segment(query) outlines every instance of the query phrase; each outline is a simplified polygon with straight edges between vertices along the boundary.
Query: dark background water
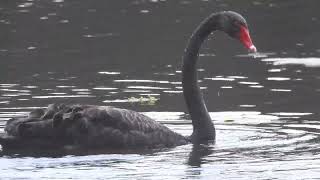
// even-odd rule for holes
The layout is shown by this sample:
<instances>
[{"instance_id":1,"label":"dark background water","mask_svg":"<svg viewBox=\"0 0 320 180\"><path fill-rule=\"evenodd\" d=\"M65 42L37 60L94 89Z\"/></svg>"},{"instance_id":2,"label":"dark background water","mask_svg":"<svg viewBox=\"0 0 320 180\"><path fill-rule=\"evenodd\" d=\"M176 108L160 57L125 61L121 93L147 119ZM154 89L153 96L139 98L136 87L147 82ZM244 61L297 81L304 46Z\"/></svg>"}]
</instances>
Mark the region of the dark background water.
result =
<instances>
[{"instance_id":1,"label":"dark background water","mask_svg":"<svg viewBox=\"0 0 320 180\"><path fill-rule=\"evenodd\" d=\"M222 10L233 10L239 12L245 16L249 24L253 41L261 52L272 52L277 57L302 57L319 55L319 42L316 41L320 25L317 1L243 1L239 2L223 1L117 1L1 1L1 33L0 37L1 47L0 77L3 84L36 85L40 88L32 90L32 95L49 93L40 89L51 88L55 90L56 86L62 83L82 88L98 86L126 87L124 83L111 84L113 79L123 78L138 79L180 80L179 74L170 77L153 74L157 72L180 70L181 58L185 45L192 31L202 19L211 13ZM217 83L203 82L209 88L206 92L208 99L208 106L210 110L234 110L239 104L246 103L258 105L259 110L294 111L301 110L306 111L314 108L317 102L314 96L307 97L303 95L310 90L306 86L317 86L315 82L302 82L291 81L280 84L294 91L290 93L270 93L268 88L276 87L280 83L266 81L266 77L274 75L267 71L270 66L249 58L237 58L233 55L245 54L244 49L237 43L224 36L219 36L211 39L205 44L203 53L217 56L205 56L201 58L200 67L207 67L201 77L213 77L219 75L238 75L246 77L251 81L256 81L266 86L263 90L236 86L231 90L221 90L220 97L216 97L218 89L223 83ZM168 96L162 94L158 107L152 107L147 110L174 111L182 111L184 103L180 95ZM15 98L10 98L10 103L4 106L47 105L47 100L36 100L26 96L20 97L29 101L19 101ZM100 104L106 97L94 98L74 99L74 102ZM112 71L121 72L120 77L97 75L98 71ZM296 76L297 72L291 71L279 75L289 77ZM303 72L302 75L308 76L310 72ZM123 98L124 94L113 95ZM58 81L65 78L69 80ZM97 96L104 94L99 92Z\"/></svg>"},{"instance_id":2,"label":"dark background water","mask_svg":"<svg viewBox=\"0 0 320 180\"><path fill-rule=\"evenodd\" d=\"M291 177L290 172L304 173L314 178L319 170L319 152L317 148L319 127L318 100L320 90L319 81L320 77L319 68L305 65L306 58L314 57L314 62L319 62L320 50L319 32L320 26L319 1L313 0L304 1L298 0L258 0L254 1L210 0L199 1L191 0L168 1L162 0L110 1L95 0L91 1L79 0L1 0L0 5L0 117L2 126L10 117L19 116L36 107L43 107L50 103L78 103L106 105L128 108L141 112L155 112L151 116L175 130L187 135L191 133L191 125L173 125L177 122L189 122L183 114L186 110L181 91L181 60L187 40L199 22L211 13L223 10L231 10L239 12L246 18L250 28L250 33L255 45L264 56L257 57L247 56L246 50L237 42L220 33L211 36L204 45L200 55L199 74L208 108L218 125L218 137L217 144L209 148L214 148L216 152L209 151L199 157L205 157L203 172L190 177L209 177L234 178ZM165 177L166 171L134 172L136 163L145 164L144 168L155 162L154 170L166 166L165 162L154 160L158 158L167 161L173 157L167 166L178 164L176 174L168 175L169 178L196 173L198 169L191 169L184 163L192 149L191 145L183 148L179 147L162 154L154 154L148 158L144 156L138 157L139 161L133 163L135 155L122 157L106 156L96 158L106 160L103 165L91 160L88 166L93 170L85 173L98 171L100 166L106 167L112 158L126 163L110 169L115 174L106 177L117 177L125 172L120 169L131 164L133 174L138 178ZM33 163L30 160L3 158L2 171L11 173L15 172L21 160L35 169L23 170L19 177L32 177L32 171L42 169L40 177L50 178L62 173L58 170L64 165L47 158L45 162L52 162L55 166ZM302 65L293 65L283 64L278 66L269 58L298 58ZM157 98L155 103L131 102L137 98L150 96ZM254 170L257 150L259 155L262 174ZM80 167L71 158L69 173ZM60 178L74 177L75 174L82 175L83 171L76 171ZM223 151L230 158L231 163L224 159ZM225 174L230 168L235 170L232 174ZM298 164L304 164L304 169L298 169ZM96 157L83 157L84 161ZM252 143L257 143L257 147L251 147ZM236 123L227 124L231 120ZM69 162L68 157L62 159ZM187 170L180 173L181 168ZM292 161L285 161L291 157Z\"/></svg>"}]
</instances>

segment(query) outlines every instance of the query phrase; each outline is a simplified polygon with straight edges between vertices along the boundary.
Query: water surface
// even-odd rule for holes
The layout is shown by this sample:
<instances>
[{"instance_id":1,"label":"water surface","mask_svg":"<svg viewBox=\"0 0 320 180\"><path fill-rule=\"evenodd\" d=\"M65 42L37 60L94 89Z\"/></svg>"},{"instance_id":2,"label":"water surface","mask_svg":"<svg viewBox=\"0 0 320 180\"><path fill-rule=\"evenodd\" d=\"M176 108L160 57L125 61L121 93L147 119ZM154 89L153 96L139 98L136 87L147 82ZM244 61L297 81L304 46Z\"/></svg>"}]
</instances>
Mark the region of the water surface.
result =
<instances>
[{"instance_id":1,"label":"water surface","mask_svg":"<svg viewBox=\"0 0 320 180\"><path fill-rule=\"evenodd\" d=\"M118 179L213 179L315 179L319 177L320 164L319 135L320 126L318 108L318 99L320 91L319 81L320 77L319 69L320 43L318 39L320 24L318 9L320 3L314 0L306 1L291 0L277 1L273 0L239 1L224 0L220 1L181 1L149 0L143 1L75 1L53 0L44 1L28 0L0 1L0 127L2 132L6 121L10 118L20 116L37 107L44 107L51 103L70 103L108 105L132 109L144 113L183 135L190 135L192 131L190 119L186 112L181 86L181 59L184 47L192 31L202 19L211 13L222 10L232 10L242 13L247 19L253 40L261 54L256 56L248 55L242 46L221 33L212 36L206 41L200 54L199 71L200 84L204 93L208 109L217 127L217 140L215 145L192 146L192 144L151 152L141 152L130 154L104 154L76 156L72 155L52 157L36 155L31 156L11 155L0 156L0 177L30 179L36 178L55 179L105 179L109 178Z\"/></svg>"}]
</instances>

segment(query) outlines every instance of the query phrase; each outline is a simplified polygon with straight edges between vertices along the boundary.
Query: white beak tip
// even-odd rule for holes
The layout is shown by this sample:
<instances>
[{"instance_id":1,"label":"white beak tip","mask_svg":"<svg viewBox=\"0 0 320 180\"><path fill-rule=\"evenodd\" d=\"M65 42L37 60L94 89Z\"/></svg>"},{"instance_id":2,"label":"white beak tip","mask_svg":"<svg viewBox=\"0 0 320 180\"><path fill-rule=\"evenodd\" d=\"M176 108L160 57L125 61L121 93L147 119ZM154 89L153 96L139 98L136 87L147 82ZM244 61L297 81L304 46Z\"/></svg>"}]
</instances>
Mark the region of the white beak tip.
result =
<instances>
[{"instance_id":1,"label":"white beak tip","mask_svg":"<svg viewBox=\"0 0 320 180\"><path fill-rule=\"evenodd\" d=\"M252 44L249 48L249 51L253 53L256 53L257 51L256 47L253 45Z\"/></svg>"}]
</instances>

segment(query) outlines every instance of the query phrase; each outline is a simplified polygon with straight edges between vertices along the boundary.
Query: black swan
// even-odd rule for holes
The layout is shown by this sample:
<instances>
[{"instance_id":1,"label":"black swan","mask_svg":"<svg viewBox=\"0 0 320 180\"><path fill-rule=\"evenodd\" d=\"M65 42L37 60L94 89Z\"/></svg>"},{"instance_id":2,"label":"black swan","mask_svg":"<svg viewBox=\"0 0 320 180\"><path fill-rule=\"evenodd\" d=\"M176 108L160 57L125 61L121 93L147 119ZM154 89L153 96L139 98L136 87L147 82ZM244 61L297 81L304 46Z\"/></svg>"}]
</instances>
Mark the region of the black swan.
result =
<instances>
[{"instance_id":1,"label":"black swan","mask_svg":"<svg viewBox=\"0 0 320 180\"><path fill-rule=\"evenodd\" d=\"M3 150L35 148L45 149L84 148L109 148L124 149L145 148L150 149L166 147L172 147L185 144L190 142L197 143L209 142L215 140L215 129L206 107L199 87L197 81L197 73L196 66L199 50L204 40L214 31L222 31L234 38L239 40L249 50L255 52L256 48L252 43L249 33L247 24L244 18L237 13L229 11L225 11L212 14L199 25L192 35L187 45L183 59L182 80L185 101L192 120L193 132L190 137L185 137L173 131L152 119L146 116L134 111L105 106L83 105L60 105L54 104L50 105L45 109L35 109L26 117L18 118L14 118L7 121L4 133L0 134L0 142Z\"/></svg>"}]
</instances>

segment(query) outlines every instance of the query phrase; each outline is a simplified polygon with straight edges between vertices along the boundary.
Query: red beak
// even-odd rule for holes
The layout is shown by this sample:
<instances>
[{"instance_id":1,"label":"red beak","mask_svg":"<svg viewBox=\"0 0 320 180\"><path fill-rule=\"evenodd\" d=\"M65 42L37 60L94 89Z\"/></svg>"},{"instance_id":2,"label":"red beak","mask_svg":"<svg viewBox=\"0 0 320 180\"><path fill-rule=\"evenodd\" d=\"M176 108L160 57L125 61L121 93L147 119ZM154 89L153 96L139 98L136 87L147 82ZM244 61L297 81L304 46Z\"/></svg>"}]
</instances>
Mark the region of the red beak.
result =
<instances>
[{"instance_id":1,"label":"red beak","mask_svg":"<svg viewBox=\"0 0 320 180\"><path fill-rule=\"evenodd\" d=\"M257 52L257 50L255 46L254 46L250 37L248 29L245 26L241 26L240 29L240 34L239 39L242 44L251 52Z\"/></svg>"}]
</instances>

